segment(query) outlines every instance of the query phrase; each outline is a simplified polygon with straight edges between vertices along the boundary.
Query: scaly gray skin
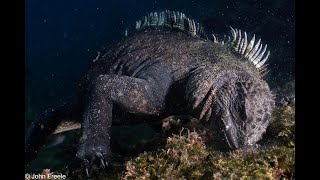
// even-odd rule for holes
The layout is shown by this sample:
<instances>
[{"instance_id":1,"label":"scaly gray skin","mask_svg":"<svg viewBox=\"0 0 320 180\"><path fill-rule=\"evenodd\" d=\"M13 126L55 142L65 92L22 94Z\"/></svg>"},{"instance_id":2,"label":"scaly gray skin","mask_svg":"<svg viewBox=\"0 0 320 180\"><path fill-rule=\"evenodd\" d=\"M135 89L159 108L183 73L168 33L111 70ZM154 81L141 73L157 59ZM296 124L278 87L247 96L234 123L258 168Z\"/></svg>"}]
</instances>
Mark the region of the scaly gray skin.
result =
<instances>
[{"instance_id":1,"label":"scaly gray skin","mask_svg":"<svg viewBox=\"0 0 320 180\"><path fill-rule=\"evenodd\" d=\"M230 149L236 149L252 145L262 138L262 134L266 131L274 104L274 100L267 83L262 79L260 71L249 61L233 52L231 47L182 31L158 26L151 27L147 26L142 28L134 34L123 40L110 50L95 59L79 85L78 98L72 103L48 110L44 113L33 123L26 141L26 158L27 163L36 157L37 152L44 142L46 137L63 121L81 121L82 135L77 156L89 165L97 161L104 167L111 156L110 141L110 129L112 125L119 124L138 123L121 117L122 112L145 117L163 117L167 115L178 113L188 114L199 119L199 123L208 124L215 136L215 146L226 147Z\"/></svg>"}]
</instances>

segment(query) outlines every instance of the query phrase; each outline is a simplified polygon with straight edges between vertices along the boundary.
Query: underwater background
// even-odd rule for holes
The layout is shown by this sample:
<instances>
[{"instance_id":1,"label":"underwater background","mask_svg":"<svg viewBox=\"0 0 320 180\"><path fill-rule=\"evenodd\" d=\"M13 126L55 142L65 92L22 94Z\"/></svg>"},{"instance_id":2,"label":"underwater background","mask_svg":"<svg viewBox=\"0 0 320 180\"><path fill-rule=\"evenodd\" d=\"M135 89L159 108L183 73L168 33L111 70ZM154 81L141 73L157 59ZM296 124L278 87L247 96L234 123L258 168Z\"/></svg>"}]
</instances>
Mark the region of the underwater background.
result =
<instances>
[{"instance_id":1,"label":"underwater background","mask_svg":"<svg viewBox=\"0 0 320 180\"><path fill-rule=\"evenodd\" d=\"M89 62L97 56L97 51L101 51L118 42L124 35L124 31L147 13L154 11L169 10L180 11L202 23L206 32L211 33L223 34L229 31L229 26L243 30L262 38L270 49L271 55L268 61L270 72L267 80L272 89L288 82L294 82L295 74L295 17L293 0L124 0L120 1L112 0L71 0L67 1L61 0L25 0L25 51L26 77L26 116L25 123L27 128L38 113L49 107L57 105L70 100L76 88L78 81L83 73L87 70ZM53 148L44 155L31 167L39 170L43 168L62 168L58 158L54 163L52 152L57 150Z\"/></svg>"}]
</instances>

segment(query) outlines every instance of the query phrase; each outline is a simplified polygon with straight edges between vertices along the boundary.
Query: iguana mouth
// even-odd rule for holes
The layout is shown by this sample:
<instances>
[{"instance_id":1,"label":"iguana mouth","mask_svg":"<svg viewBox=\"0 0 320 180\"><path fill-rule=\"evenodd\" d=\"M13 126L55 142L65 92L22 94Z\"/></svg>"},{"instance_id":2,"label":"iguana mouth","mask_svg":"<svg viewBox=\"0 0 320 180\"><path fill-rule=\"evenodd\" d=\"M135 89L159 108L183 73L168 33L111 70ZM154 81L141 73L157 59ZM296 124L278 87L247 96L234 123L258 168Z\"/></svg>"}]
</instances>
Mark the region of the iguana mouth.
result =
<instances>
[{"instance_id":1,"label":"iguana mouth","mask_svg":"<svg viewBox=\"0 0 320 180\"><path fill-rule=\"evenodd\" d=\"M231 135L231 134L224 130L223 129L223 133L229 147L229 148L233 149L237 149L238 147Z\"/></svg>"},{"instance_id":2,"label":"iguana mouth","mask_svg":"<svg viewBox=\"0 0 320 180\"><path fill-rule=\"evenodd\" d=\"M242 133L244 129L246 119L245 106L244 108L245 97L243 89L244 88L240 82L235 82L231 83L227 83L218 90L217 91L215 99L215 103L216 103L214 107L216 112L216 119L218 127L220 130L221 135L224 140L224 144L226 145L228 149L238 149L242 147L244 143L244 134Z\"/></svg>"},{"instance_id":3,"label":"iguana mouth","mask_svg":"<svg viewBox=\"0 0 320 180\"><path fill-rule=\"evenodd\" d=\"M242 134L238 131L237 126L233 119L225 117L220 119L219 118L220 123L221 133L223 134L222 136L225 141L224 142L225 146L226 144L229 150L230 149L232 150L241 148L243 144L243 138Z\"/></svg>"},{"instance_id":4,"label":"iguana mouth","mask_svg":"<svg viewBox=\"0 0 320 180\"><path fill-rule=\"evenodd\" d=\"M214 134L212 138L213 138L213 145L218 149L224 151L234 150L237 149L241 148L241 146L234 135L232 132L231 128L227 129L224 125L221 119L219 119L220 122L217 122L214 126L212 130L213 130Z\"/></svg>"}]
</instances>

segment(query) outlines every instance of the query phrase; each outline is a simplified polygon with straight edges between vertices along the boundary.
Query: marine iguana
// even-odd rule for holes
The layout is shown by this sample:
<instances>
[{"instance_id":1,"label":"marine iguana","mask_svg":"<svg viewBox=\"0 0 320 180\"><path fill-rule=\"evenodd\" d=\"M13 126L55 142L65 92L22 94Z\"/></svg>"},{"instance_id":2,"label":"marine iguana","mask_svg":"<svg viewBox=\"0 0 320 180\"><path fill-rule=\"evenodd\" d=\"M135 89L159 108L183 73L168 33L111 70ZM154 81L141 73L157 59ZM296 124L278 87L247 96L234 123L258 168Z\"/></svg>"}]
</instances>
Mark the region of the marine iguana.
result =
<instances>
[{"instance_id":1,"label":"marine iguana","mask_svg":"<svg viewBox=\"0 0 320 180\"><path fill-rule=\"evenodd\" d=\"M112 125L131 123L138 123L138 118L123 118L121 114L128 114L134 117L162 117L169 114L181 113L188 114L198 119L200 123L207 124L215 135L216 146L224 146L230 149L237 149L254 144L261 139L268 125L274 105L274 99L267 83L263 78L266 72L265 64L271 51L266 52L268 47L261 44L261 38L257 41L254 34L249 42L246 32L230 27L231 36L226 36L222 39L215 35L206 35L201 24L192 19L187 17L184 13L166 10L161 12L153 12L136 22L135 31L106 52L97 56L90 65L88 70L79 83L79 90L74 102L51 108L40 114L33 123L27 136L25 150L27 164L34 159L48 136L63 122L80 122L82 134L76 156L84 161L87 167L95 162L101 163L102 168L106 166L111 155L110 140L110 129Z\"/></svg>"}]
</instances>

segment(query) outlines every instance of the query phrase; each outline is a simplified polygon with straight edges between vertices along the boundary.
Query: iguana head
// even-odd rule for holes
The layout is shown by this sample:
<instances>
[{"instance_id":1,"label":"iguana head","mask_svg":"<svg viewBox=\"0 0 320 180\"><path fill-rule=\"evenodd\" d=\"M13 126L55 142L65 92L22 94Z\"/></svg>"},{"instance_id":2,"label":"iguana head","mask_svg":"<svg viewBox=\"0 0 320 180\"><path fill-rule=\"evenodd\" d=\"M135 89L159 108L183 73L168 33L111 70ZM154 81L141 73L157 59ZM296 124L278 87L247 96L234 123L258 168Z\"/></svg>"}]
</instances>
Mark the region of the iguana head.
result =
<instances>
[{"instance_id":1,"label":"iguana head","mask_svg":"<svg viewBox=\"0 0 320 180\"><path fill-rule=\"evenodd\" d=\"M199 119L204 122L210 122L210 127L212 132L212 137L217 147L225 147L224 144L229 149L236 149L252 145L261 139L269 123L274 103L273 96L266 81L263 79L266 69L263 65L268 58L270 53L266 53L266 47L261 44L261 40L255 41L255 35L250 42L247 39L247 34L237 30L231 29L232 37L228 42L219 41L214 35L214 43L216 43L216 47L211 47L217 57L212 57L212 62L210 61L206 64L194 70L190 77L186 90L187 90L186 97L191 104L191 108L199 113Z\"/></svg>"},{"instance_id":2,"label":"iguana head","mask_svg":"<svg viewBox=\"0 0 320 180\"><path fill-rule=\"evenodd\" d=\"M213 145L218 148L237 149L247 146L253 145L262 138L263 133L264 134L269 123L274 103L273 97L267 83L259 77L254 76L246 70L240 70L232 69L226 71L220 70L213 76L206 77L206 80L200 81L203 85L200 89L193 90L195 95L193 107L198 110L198 112L200 121L205 123L211 132L212 136Z\"/></svg>"},{"instance_id":3,"label":"iguana head","mask_svg":"<svg viewBox=\"0 0 320 180\"><path fill-rule=\"evenodd\" d=\"M212 128L216 130L216 134L220 134L220 139L216 141L225 144L228 148L235 149L253 145L262 138L263 132L264 134L269 123L274 102L267 84L263 81L254 82L249 80L248 82L231 82L226 84L218 89L217 90L213 98L212 107L212 111L210 119Z\"/></svg>"}]
</instances>

